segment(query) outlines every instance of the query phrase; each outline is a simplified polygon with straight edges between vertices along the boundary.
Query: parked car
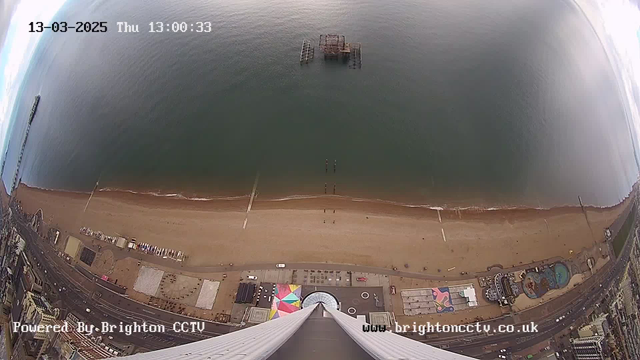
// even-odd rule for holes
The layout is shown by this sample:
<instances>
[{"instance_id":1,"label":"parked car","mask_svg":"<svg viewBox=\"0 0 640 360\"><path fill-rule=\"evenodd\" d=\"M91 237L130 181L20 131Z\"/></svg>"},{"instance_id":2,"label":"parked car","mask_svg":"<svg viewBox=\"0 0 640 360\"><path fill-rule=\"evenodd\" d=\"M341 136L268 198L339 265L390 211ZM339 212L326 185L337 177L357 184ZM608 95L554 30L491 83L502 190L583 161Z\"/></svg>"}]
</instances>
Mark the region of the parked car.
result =
<instances>
[{"instance_id":1,"label":"parked car","mask_svg":"<svg viewBox=\"0 0 640 360\"><path fill-rule=\"evenodd\" d=\"M365 277L359 277L358 276L357 281L362 282L366 282L367 280L367 278Z\"/></svg>"},{"instance_id":2,"label":"parked car","mask_svg":"<svg viewBox=\"0 0 640 360\"><path fill-rule=\"evenodd\" d=\"M253 275L248 275L247 278L249 280L257 280L258 278L257 276Z\"/></svg>"},{"instance_id":3,"label":"parked car","mask_svg":"<svg viewBox=\"0 0 640 360\"><path fill-rule=\"evenodd\" d=\"M284 263L280 263L275 265L277 266L275 267L280 268L285 268L286 265Z\"/></svg>"},{"instance_id":4,"label":"parked car","mask_svg":"<svg viewBox=\"0 0 640 360\"><path fill-rule=\"evenodd\" d=\"M396 287L393 285L390 286L390 291L391 295L395 295L396 293Z\"/></svg>"}]
</instances>

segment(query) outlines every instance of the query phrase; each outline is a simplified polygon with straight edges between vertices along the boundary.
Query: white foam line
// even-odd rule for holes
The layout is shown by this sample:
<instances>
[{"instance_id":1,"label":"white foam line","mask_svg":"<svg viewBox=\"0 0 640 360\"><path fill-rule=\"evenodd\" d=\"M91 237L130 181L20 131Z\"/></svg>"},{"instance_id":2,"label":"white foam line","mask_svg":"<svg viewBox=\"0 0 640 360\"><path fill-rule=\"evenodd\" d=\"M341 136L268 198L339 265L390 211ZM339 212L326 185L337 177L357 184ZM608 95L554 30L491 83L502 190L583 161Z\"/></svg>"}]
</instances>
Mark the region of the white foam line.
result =
<instances>
[{"instance_id":1,"label":"white foam line","mask_svg":"<svg viewBox=\"0 0 640 360\"><path fill-rule=\"evenodd\" d=\"M567 203L559 204L549 207L533 207L521 205L491 207L469 206L446 207L423 204L410 204L386 200L371 198L353 198L348 196L336 195L291 195L281 198L276 198L272 199L266 198L261 201L274 201L272 202L306 199L325 198L329 197L349 200L355 202L359 202L382 203L411 208L422 208L434 210L454 210L463 211L467 210L480 211L522 210L549 210L561 208L574 208L580 205ZM130 190L104 187L96 190L99 192L120 192L143 195L147 195L174 199L196 201L221 201L226 200L233 201L249 197L251 195L210 197L206 198L196 197L188 197L178 193L165 194L154 192L141 192ZM73 191L61 189L39 187L30 185L26 185L30 188L48 191L54 191L66 193L81 194L88 194L84 191ZM595 209L607 209L619 205L630 197L628 195L619 203L606 206L586 205L584 206Z\"/></svg>"},{"instance_id":2,"label":"white foam line","mask_svg":"<svg viewBox=\"0 0 640 360\"><path fill-rule=\"evenodd\" d=\"M258 182L259 178L259 171L256 176L256 177L252 191L250 200L248 206L245 219L243 226L243 229L245 229L248 221L248 215L251 209L255 196Z\"/></svg>"},{"instance_id":3,"label":"white foam line","mask_svg":"<svg viewBox=\"0 0 640 360\"><path fill-rule=\"evenodd\" d=\"M225 196L205 198L197 197L190 197L177 193L166 193L166 194L155 192L142 192L130 190L113 188L104 188L97 190L100 192L114 192L129 193L137 195L145 195L150 196L163 197L171 199L185 200L196 201L214 201L233 200L237 200L248 197L250 195L232 196Z\"/></svg>"},{"instance_id":4,"label":"white foam line","mask_svg":"<svg viewBox=\"0 0 640 360\"><path fill-rule=\"evenodd\" d=\"M445 243L447 241L445 233L443 228L441 228L442 236Z\"/></svg>"}]
</instances>

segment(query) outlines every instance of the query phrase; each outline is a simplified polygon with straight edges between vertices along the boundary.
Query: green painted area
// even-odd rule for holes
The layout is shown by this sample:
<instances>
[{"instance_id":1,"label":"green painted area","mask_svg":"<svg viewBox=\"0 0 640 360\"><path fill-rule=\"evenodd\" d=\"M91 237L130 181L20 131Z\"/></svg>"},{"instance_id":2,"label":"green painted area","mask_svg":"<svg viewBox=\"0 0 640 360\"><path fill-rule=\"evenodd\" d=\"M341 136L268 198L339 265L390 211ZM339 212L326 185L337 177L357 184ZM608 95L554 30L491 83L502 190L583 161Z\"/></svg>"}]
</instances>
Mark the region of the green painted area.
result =
<instances>
[{"instance_id":1,"label":"green painted area","mask_svg":"<svg viewBox=\"0 0 640 360\"><path fill-rule=\"evenodd\" d=\"M617 258L618 254L619 255L623 248L630 232L633 226L634 221L636 213L636 209L635 205L631 205L633 206L632 211L630 211L626 220L624 224L621 229L616 236L613 241L614 252Z\"/></svg>"}]
</instances>

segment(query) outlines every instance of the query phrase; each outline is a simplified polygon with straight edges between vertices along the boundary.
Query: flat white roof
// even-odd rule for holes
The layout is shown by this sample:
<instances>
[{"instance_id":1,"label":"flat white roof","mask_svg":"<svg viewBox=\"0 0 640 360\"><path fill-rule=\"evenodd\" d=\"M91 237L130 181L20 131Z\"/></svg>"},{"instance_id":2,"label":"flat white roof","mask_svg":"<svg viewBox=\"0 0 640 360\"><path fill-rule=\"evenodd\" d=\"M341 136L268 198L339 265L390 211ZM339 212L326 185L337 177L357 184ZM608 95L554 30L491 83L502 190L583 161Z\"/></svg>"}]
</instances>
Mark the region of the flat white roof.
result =
<instances>
[{"instance_id":1,"label":"flat white roof","mask_svg":"<svg viewBox=\"0 0 640 360\"><path fill-rule=\"evenodd\" d=\"M205 279L202 286L195 306L199 308L211 310L213 306L216 298L220 283L219 281L213 281Z\"/></svg>"}]
</instances>

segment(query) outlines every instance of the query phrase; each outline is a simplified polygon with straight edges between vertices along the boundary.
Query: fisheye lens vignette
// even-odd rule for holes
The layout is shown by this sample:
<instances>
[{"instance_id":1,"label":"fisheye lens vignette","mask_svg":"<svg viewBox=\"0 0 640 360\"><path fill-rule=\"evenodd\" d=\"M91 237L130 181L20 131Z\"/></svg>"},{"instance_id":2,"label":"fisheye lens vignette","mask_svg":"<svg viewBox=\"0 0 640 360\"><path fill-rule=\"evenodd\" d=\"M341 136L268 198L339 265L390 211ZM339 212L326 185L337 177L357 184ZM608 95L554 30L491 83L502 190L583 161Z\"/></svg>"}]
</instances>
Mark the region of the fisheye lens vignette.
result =
<instances>
[{"instance_id":1,"label":"fisheye lens vignette","mask_svg":"<svg viewBox=\"0 0 640 360\"><path fill-rule=\"evenodd\" d=\"M520 3L370 0L351 2L156 1L5 0L0 15L0 146L2 158L0 197L0 272L2 308L0 359L293 359L639 359L640 247L638 240L640 25L639 3L629 0L526 0Z\"/></svg>"}]
</instances>

